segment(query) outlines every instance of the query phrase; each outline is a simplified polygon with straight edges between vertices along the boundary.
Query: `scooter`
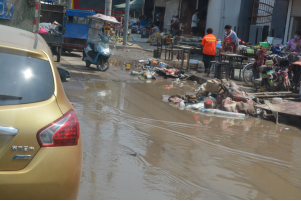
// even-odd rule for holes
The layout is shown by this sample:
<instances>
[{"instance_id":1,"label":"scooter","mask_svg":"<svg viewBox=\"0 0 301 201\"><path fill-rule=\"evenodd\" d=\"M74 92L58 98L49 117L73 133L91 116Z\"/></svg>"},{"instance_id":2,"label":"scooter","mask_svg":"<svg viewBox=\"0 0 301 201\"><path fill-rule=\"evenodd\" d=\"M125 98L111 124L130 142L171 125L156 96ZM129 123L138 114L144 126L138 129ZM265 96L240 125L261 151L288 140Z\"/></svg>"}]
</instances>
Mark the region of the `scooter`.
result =
<instances>
[{"instance_id":1,"label":"scooter","mask_svg":"<svg viewBox=\"0 0 301 201\"><path fill-rule=\"evenodd\" d=\"M109 43L108 38L100 34L97 35L99 35L99 39L95 40L92 40L88 41L88 44L86 48L84 48L82 60L86 62L86 66L88 67L92 64L94 64L97 66L97 70L102 71L106 71L109 67L109 61L108 61L111 54L110 55Z\"/></svg>"}]
</instances>

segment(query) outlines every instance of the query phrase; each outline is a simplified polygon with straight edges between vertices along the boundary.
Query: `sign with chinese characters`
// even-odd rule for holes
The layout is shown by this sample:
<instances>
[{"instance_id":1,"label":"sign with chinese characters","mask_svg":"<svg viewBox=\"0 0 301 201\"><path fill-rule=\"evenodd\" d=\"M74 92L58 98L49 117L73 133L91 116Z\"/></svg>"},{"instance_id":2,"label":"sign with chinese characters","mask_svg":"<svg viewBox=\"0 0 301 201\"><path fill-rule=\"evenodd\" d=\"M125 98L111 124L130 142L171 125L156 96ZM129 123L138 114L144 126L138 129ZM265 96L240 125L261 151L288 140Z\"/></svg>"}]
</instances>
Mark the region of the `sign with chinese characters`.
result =
<instances>
[{"instance_id":1,"label":"sign with chinese characters","mask_svg":"<svg viewBox=\"0 0 301 201\"><path fill-rule=\"evenodd\" d=\"M13 17L13 13L14 9L13 2L9 0L0 0L0 18L7 19L12 19Z\"/></svg>"}]
</instances>

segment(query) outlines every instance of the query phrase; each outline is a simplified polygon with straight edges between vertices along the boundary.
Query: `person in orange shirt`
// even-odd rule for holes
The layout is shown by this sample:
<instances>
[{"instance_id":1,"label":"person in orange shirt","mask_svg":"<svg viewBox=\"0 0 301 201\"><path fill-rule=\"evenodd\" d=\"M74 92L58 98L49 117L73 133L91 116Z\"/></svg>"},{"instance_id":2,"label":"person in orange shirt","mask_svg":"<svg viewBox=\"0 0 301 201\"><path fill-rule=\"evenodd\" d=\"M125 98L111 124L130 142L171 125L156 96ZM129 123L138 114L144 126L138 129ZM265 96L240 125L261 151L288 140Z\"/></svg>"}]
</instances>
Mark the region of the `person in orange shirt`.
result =
<instances>
[{"instance_id":1,"label":"person in orange shirt","mask_svg":"<svg viewBox=\"0 0 301 201\"><path fill-rule=\"evenodd\" d=\"M214 31L210 28L208 28L207 31L207 36L206 34L202 40L203 52L203 60L205 67L205 74L209 70L211 69L208 69L210 62L215 60L215 52L217 41L216 37L212 34L213 32Z\"/></svg>"}]
</instances>

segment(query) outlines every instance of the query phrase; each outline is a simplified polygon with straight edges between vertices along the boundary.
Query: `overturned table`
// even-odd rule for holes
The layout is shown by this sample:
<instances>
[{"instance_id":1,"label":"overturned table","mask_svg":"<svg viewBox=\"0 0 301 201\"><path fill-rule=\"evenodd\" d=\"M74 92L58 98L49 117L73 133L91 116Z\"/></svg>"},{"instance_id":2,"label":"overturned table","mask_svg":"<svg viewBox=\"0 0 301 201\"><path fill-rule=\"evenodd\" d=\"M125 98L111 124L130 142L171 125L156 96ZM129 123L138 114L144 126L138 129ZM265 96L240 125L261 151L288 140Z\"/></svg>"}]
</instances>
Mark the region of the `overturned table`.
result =
<instances>
[{"instance_id":1,"label":"overturned table","mask_svg":"<svg viewBox=\"0 0 301 201\"><path fill-rule=\"evenodd\" d=\"M181 68L183 68L184 62L184 51L186 50L188 51L187 60L187 66L186 70L189 70L190 68L189 62L190 60L190 56L191 50L200 50L202 49L197 47L185 45L174 45L174 47L184 50L182 51L182 55Z\"/></svg>"}]
</instances>

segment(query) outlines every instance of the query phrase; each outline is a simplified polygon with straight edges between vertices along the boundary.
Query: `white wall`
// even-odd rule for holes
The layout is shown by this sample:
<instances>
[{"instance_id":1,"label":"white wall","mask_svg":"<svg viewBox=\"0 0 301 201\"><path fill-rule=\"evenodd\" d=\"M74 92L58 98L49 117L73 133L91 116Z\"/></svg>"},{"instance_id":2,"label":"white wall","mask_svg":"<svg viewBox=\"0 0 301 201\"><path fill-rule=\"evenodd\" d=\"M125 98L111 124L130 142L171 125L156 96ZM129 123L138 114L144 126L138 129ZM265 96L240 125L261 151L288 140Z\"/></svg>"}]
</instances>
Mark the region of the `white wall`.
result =
<instances>
[{"instance_id":1,"label":"white wall","mask_svg":"<svg viewBox=\"0 0 301 201\"><path fill-rule=\"evenodd\" d=\"M223 27L221 28L224 28L224 26L229 24L230 25L232 26L232 30L234 30L235 25L236 27L236 33L237 31L238 23L240 11L241 1L243 0L226 0L225 9L225 19L223 23Z\"/></svg>"},{"instance_id":2,"label":"white wall","mask_svg":"<svg viewBox=\"0 0 301 201\"><path fill-rule=\"evenodd\" d=\"M164 29L170 30L170 21L172 20L172 16L178 14L179 0L166 0L166 5L164 19Z\"/></svg>"},{"instance_id":3,"label":"white wall","mask_svg":"<svg viewBox=\"0 0 301 201\"><path fill-rule=\"evenodd\" d=\"M213 29L213 33L218 39L221 27L222 11L222 4L223 0L209 0L208 4L208 8L206 26L206 30L207 28L211 28Z\"/></svg>"},{"instance_id":4,"label":"white wall","mask_svg":"<svg viewBox=\"0 0 301 201\"><path fill-rule=\"evenodd\" d=\"M224 34L224 28L227 24L231 25L233 30L234 30L235 25L236 27L238 26L238 22L240 10L241 2L243 0L209 0L208 8L207 21L206 30L207 28L211 28L213 29L213 33L218 39L222 39Z\"/></svg>"}]
</instances>

